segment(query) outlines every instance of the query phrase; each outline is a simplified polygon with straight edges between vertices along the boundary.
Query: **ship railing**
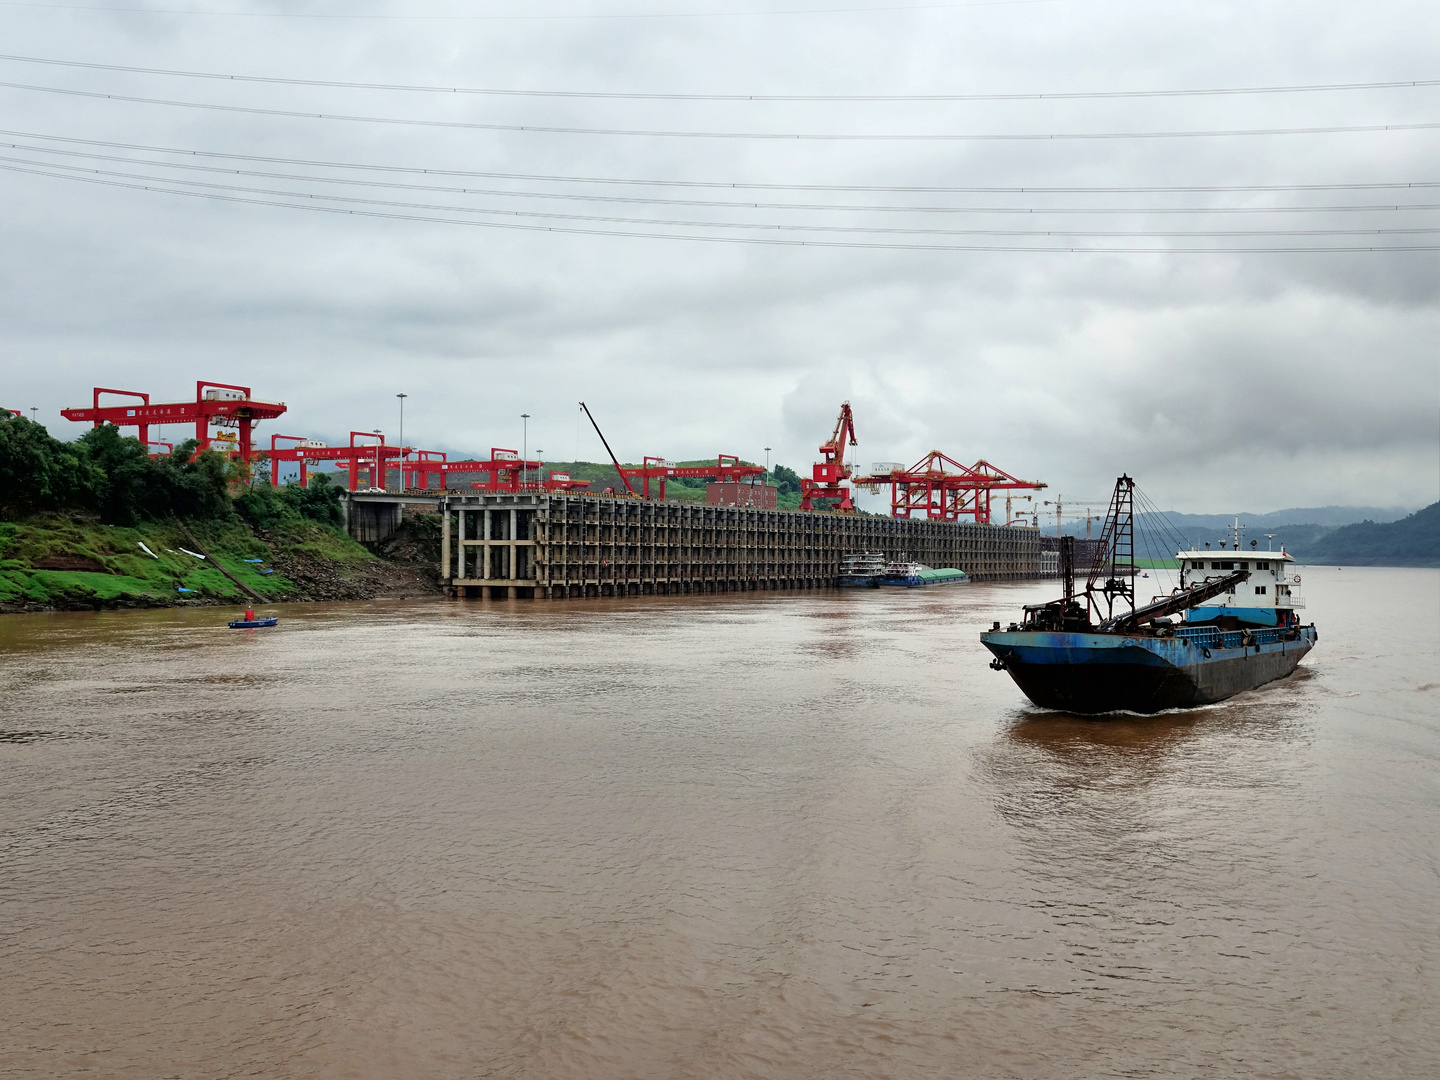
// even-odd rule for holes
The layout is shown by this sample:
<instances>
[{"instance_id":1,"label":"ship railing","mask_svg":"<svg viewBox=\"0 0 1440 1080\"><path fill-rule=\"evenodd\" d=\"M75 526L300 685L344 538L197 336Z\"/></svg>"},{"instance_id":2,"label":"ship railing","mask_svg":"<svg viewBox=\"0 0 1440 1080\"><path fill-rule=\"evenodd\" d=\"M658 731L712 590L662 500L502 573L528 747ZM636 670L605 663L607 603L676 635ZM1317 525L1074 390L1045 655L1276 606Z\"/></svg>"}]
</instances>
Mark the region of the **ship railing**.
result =
<instances>
[{"instance_id":1,"label":"ship railing","mask_svg":"<svg viewBox=\"0 0 1440 1080\"><path fill-rule=\"evenodd\" d=\"M1294 635L1293 629L1284 627L1257 628L1241 630L1224 630L1211 626L1181 627L1174 630L1174 636L1196 646L1206 648L1239 648L1255 645L1273 644L1292 639Z\"/></svg>"}]
</instances>

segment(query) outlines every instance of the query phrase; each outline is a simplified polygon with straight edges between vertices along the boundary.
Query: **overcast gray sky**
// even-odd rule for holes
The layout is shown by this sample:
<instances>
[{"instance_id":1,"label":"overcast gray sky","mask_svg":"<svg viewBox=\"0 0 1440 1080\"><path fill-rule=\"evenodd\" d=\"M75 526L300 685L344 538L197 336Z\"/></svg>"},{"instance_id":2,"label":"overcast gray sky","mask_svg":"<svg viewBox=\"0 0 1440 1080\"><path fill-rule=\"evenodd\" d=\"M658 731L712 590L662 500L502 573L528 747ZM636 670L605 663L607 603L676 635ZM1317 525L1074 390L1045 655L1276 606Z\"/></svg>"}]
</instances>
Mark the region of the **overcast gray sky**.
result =
<instances>
[{"instance_id":1,"label":"overcast gray sky","mask_svg":"<svg viewBox=\"0 0 1440 1080\"><path fill-rule=\"evenodd\" d=\"M413 0L408 4L168 0L0 4L0 318L0 405L30 408L62 438L82 431L57 415L101 384L184 400L198 378L245 384L291 408L273 430L343 442L349 429L397 431L397 392L407 392L406 443L455 451L520 445L520 413L547 459L602 458L599 442L577 423L577 400L587 400L621 458L738 455L808 469L844 398L854 404L861 462L914 460L933 447L967 463L981 457L1074 499L1102 498L1125 470L1161 505L1201 513L1340 503L1419 506L1440 498L1440 129L1440 85L1153 96L1044 96L1440 80L1440 11L1433 2L1080 0L907 6L879 0ZM80 66L76 63L329 82L630 95L843 96L1020 95L1014 100L787 101L477 94L211 79ZM1033 137L1239 131L1139 138Z\"/></svg>"}]
</instances>

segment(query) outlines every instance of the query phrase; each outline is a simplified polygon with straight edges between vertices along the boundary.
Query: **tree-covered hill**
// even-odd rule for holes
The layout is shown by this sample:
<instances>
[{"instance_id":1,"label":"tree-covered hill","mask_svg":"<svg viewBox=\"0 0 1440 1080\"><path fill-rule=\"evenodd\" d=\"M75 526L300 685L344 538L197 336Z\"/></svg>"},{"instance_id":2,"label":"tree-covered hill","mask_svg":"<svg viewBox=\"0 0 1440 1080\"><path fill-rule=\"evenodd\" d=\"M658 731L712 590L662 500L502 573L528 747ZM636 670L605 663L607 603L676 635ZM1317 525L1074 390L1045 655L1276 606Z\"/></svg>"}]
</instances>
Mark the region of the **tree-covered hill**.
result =
<instances>
[{"instance_id":1,"label":"tree-covered hill","mask_svg":"<svg viewBox=\"0 0 1440 1080\"><path fill-rule=\"evenodd\" d=\"M1305 560L1312 563L1333 563L1342 565L1427 566L1440 568L1440 501L1402 519L1386 523L1365 522L1339 527L1327 533L1304 551Z\"/></svg>"},{"instance_id":2,"label":"tree-covered hill","mask_svg":"<svg viewBox=\"0 0 1440 1080\"><path fill-rule=\"evenodd\" d=\"M142 444L110 425L91 430L73 444L56 440L39 424L18 415L0 419L0 612L241 602L257 600L362 598L380 588L378 560L343 532L338 488L321 476L306 490L294 484L274 489L265 474L253 479L221 453L195 451L195 442L179 445L172 454L151 458Z\"/></svg>"}]
</instances>

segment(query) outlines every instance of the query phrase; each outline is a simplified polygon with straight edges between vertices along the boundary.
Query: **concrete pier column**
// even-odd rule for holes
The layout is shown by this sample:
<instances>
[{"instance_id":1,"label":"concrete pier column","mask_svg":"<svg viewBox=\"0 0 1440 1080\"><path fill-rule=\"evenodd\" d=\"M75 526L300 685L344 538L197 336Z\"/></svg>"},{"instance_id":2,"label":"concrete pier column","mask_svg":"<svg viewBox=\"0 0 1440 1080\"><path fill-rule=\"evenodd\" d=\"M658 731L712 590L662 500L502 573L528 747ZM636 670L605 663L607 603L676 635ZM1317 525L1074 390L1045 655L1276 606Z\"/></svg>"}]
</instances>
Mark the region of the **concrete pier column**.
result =
<instances>
[{"instance_id":1,"label":"concrete pier column","mask_svg":"<svg viewBox=\"0 0 1440 1080\"><path fill-rule=\"evenodd\" d=\"M464 579L466 575L466 548L464 543L466 536L466 514L462 507L457 513L458 565L457 579Z\"/></svg>"},{"instance_id":2,"label":"concrete pier column","mask_svg":"<svg viewBox=\"0 0 1440 1080\"><path fill-rule=\"evenodd\" d=\"M447 508L442 513L442 525L440 575L442 581L451 578L451 515Z\"/></svg>"}]
</instances>

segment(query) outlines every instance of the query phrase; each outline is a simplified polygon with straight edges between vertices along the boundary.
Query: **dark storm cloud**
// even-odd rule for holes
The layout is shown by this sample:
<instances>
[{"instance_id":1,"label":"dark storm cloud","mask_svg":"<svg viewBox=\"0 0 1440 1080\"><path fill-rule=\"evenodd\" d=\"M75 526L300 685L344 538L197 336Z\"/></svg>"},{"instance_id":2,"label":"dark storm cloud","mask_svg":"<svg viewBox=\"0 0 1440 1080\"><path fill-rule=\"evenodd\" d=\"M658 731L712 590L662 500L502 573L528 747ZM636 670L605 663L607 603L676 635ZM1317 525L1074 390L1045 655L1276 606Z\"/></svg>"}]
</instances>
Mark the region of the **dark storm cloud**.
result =
<instances>
[{"instance_id":1,"label":"dark storm cloud","mask_svg":"<svg viewBox=\"0 0 1440 1080\"><path fill-rule=\"evenodd\" d=\"M1102 496L1119 470L1138 474L1157 501L1191 511L1347 503L1422 505L1437 498L1437 254L1112 255L799 249L543 233L317 214L0 173L5 207L0 296L4 405L40 405L53 431L74 432L55 412L100 383L180 396L197 376L248 383L292 407L279 430L341 439L350 428L395 427L395 392L407 391L406 440L469 452L518 442L521 411L550 458L604 453L576 420L575 401L589 400L622 456L699 457L725 451L805 467L847 397L856 408L860 462L915 459L934 446L966 461L981 457L1075 497ZM1434 78L1436 15L1421 5L1072 3L905 12L693 19L373 20L130 15L0 8L8 53L190 70L429 85L737 93L1013 92L1279 85ZM1064 142L816 142L539 135L278 118L0 90L5 129L241 154L501 173L860 185L1110 187L1434 181L1435 132ZM769 132L1047 132L1312 127L1440 120L1436 88L1253 96L967 103L717 103L473 97L222 83L0 62L1 80L199 102L478 123ZM1023 195L644 188L363 173L365 180L701 201L1130 210L1127 214L889 214L468 196L190 172L187 180L395 200L640 219L911 228L1114 231L1278 230L1268 238L1026 238L803 234L807 238L885 242L1229 247L1434 243L1433 235L1297 237L1296 230L1436 227L1434 211L1167 214L1166 209L1440 203L1438 190ZM549 219L551 226L714 235L763 234ZM576 2L549 13L643 12L644 7ZM189 163L284 173L301 167L188 158ZM153 167L68 158L85 167L160 173ZM489 6L481 14L536 14L535 8ZM367 11L415 15L413 5Z\"/></svg>"}]
</instances>

